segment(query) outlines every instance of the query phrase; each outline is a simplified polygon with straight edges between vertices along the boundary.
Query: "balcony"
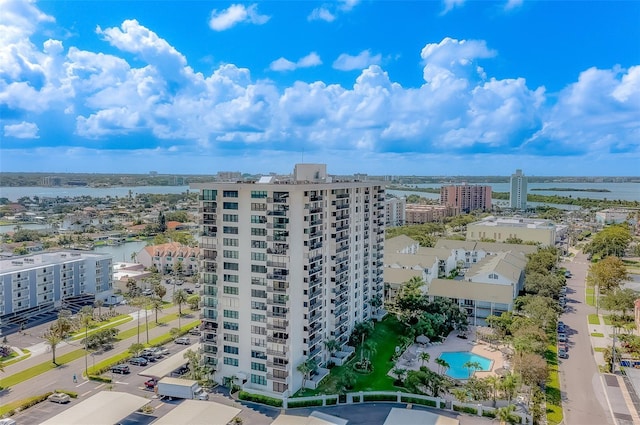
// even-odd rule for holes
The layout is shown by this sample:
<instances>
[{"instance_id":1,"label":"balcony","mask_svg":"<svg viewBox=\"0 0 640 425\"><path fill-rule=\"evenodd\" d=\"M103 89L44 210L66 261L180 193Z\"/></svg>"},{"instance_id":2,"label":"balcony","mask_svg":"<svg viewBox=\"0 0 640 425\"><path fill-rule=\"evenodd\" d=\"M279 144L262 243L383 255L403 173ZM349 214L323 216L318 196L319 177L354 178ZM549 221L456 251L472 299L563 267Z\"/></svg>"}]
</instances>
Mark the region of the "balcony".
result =
<instances>
[{"instance_id":1,"label":"balcony","mask_svg":"<svg viewBox=\"0 0 640 425\"><path fill-rule=\"evenodd\" d=\"M286 287L268 286L267 289L267 293L277 293L286 294L288 288Z\"/></svg>"},{"instance_id":2,"label":"balcony","mask_svg":"<svg viewBox=\"0 0 640 425\"><path fill-rule=\"evenodd\" d=\"M338 317L343 314L347 312L348 311L348 307L347 306L343 306L339 308L338 307L335 311L334 309L334 316L337 317Z\"/></svg>"},{"instance_id":3,"label":"balcony","mask_svg":"<svg viewBox=\"0 0 640 425\"><path fill-rule=\"evenodd\" d=\"M277 377L273 374L271 373L267 373L267 379L272 381L286 383L287 381L287 377Z\"/></svg>"},{"instance_id":4,"label":"balcony","mask_svg":"<svg viewBox=\"0 0 640 425\"><path fill-rule=\"evenodd\" d=\"M271 361L267 361L267 367L269 367L280 370L285 370L285 372L288 368L288 362L284 363L285 364L278 362L278 363Z\"/></svg>"},{"instance_id":5,"label":"balcony","mask_svg":"<svg viewBox=\"0 0 640 425\"><path fill-rule=\"evenodd\" d=\"M288 342L288 338L280 338L272 336L267 336L267 341L273 343L281 344L282 345L286 345Z\"/></svg>"},{"instance_id":6,"label":"balcony","mask_svg":"<svg viewBox=\"0 0 640 425\"><path fill-rule=\"evenodd\" d=\"M288 350L286 348L281 350L276 350L267 348L266 352L269 355L281 357L287 357Z\"/></svg>"},{"instance_id":7,"label":"balcony","mask_svg":"<svg viewBox=\"0 0 640 425\"><path fill-rule=\"evenodd\" d=\"M335 301L335 307L338 308L346 304L349 298L347 297L349 296L345 296L341 298L340 298Z\"/></svg>"},{"instance_id":8,"label":"balcony","mask_svg":"<svg viewBox=\"0 0 640 425\"><path fill-rule=\"evenodd\" d=\"M323 200L323 196L321 195L311 195L310 194L309 199L312 202L321 201Z\"/></svg>"},{"instance_id":9,"label":"balcony","mask_svg":"<svg viewBox=\"0 0 640 425\"><path fill-rule=\"evenodd\" d=\"M349 239L349 236L350 235L346 234L338 237L336 237L336 243L341 243L339 242L345 241Z\"/></svg>"},{"instance_id":10,"label":"balcony","mask_svg":"<svg viewBox=\"0 0 640 425\"><path fill-rule=\"evenodd\" d=\"M276 273L268 273L267 276L268 279L282 281L287 281L288 279L288 274Z\"/></svg>"},{"instance_id":11,"label":"balcony","mask_svg":"<svg viewBox=\"0 0 640 425\"><path fill-rule=\"evenodd\" d=\"M267 323L267 330L286 331L288 331L288 326L289 322L285 320L280 322L282 323L275 322L271 323Z\"/></svg>"},{"instance_id":12,"label":"balcony","mask_svg":"<svg viewBox=\"0 0 640 425\"><path fill-rule=\"evenodd\" d=\"M283 312L279 312L267 311L267 317L280 318L287 318L288 314L289 313Z\"/></svg>"},{"instance_id":13,"label":"balcony","mask_svg":"<svg viewBox=\"0 0 640 425\"><path fill-rule=\"evenodd\" d=\"M348 286L345 285L343 286L336 287L332 289L332 293L336 295L336 297L338 297L348 291Z\"/></svg>"},{"instance_id":14,"label":"balcony","mask_svg":"<svg viewBox=\"0 0 640 425\"><path fill-rule=\"evenodd\" d=\"M282 262L270 260L267 261L267 266L269 267L273 267L282 269L286 269L288 266L289 265L285 262Z\"/></svg>"},{"instance_id":15,"label":"balcony","mask_svg":"<svg viewBox=\"0 0 640 425\"><path fill-rule=\"evenodd\" d=\"M288 215L288 211L286 210L268 210L267 213L268 216L275 216L284 217Z\"/></svg>"},{"instance_id":16,"label":"balcony","mask_svg":"<svg viewBox=\"0 0 640 425\"><path fill-rule=\"evenodd\" d=\"M342 319L338 320L335 324L336 327L339 327L346 323L349 319L347 316L344 316Z\"/></svg>"}]
</instances>

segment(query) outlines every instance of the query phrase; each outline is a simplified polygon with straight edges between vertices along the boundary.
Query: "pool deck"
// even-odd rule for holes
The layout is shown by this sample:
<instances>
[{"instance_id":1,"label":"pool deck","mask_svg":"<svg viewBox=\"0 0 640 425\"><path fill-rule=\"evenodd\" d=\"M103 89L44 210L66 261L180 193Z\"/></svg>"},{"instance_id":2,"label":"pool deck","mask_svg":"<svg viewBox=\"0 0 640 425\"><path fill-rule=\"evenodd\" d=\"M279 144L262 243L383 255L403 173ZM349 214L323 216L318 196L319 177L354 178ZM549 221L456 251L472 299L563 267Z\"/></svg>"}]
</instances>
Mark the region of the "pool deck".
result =
<instances>
[{"instance_id":1,"label":"pool deck","mask_svg":"<svg viewBox=\"0 0 640 425\"><path fill-rule=\"evenodd\" d=\"M462 351L469 352L490 359L492 363L489 371L477 371L473 374L479 378L496 375L496 370L502 368L510 370L510 365L501 351L495 346L491 347L484 342L476 341L474 327L470 327L466 333L467 339L459 338L457 330L450 333L446 340L440 344L436 343L424 344L415 343L408 347L396 363L396 367L411 370L419 370L423 363L419 357L420 353L425 352L430 353L430 360L424 363L425 366L434 371L438 371L440 367L434 362L444 352L453 352ZM396 377L390 370L389 375ZM413 356L414 360L407 360Z\"/></svg>"}]
</instances>

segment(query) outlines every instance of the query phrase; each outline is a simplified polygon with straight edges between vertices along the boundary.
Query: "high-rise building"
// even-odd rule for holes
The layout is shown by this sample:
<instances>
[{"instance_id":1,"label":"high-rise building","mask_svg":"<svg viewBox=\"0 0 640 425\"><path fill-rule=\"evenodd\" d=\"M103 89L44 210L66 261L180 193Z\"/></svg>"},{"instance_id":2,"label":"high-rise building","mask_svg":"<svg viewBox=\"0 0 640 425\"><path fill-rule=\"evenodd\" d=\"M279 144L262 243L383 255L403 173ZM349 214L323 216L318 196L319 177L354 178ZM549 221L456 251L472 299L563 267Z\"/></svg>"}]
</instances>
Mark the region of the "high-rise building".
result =
<instances>
[{"instance_id":1,"label":"high-rise building","mask_svg":"<svg viewBox=\"0 0 640 425\"><path fill-rule=\"evenodd\" d=\"M440 201L441 205L452 207L456 209L458 213L467 213L476 210L491 211L492 190L491 186L473 185L463 184L461 185L452 185L442 186L440 192Z\"/></svg>"},{"instance_id":2,"label":"high-rise building","mask_svg":"<svg viewBox=\"0 0 640 425\"><path fill-rule=\"evenodd\" d=\"M331 361L339 362L338 353L344 351L354 324L377 317L383 293L384 205L385 196L384 185L373 182L337 180L328 175L324 164L297 164L292 176L265 176L254 182L220 182L193 184L192 188L200 190L202 275L204 283L202 317L203 363L215 368L214 379L227 383L231 377L245 388L281 394L292 394L302 386L303 376L296 368L311 358L319 365L313 379L307 380L306 386L314 387L317 381L328 373L327 364ZM324 344L330 340L337 341L338 350Z\"/></svg>"},{"instance_id":3,"label":"high-rise building","mask_svg":"<svg viewBox=\"0 0 640 425\"><path fill-rule=\"evenodd\" d=\"M509 208L517 210L525 210L527 207L527 177L523 174L521 169L517 169L515 173L511 175L510 182L510 191Z\"/></svg>"},{"instance_id":4,"label":"high-rise building","mask_svg":"<svg viewBox=\"0 0 640 425\"><path fill-rule=\"evenodd\" d=\"M406 208L406 198L391 197L385 200L385 223L387 227L401 226L405 224Z\"/></svg>"}]
</instances>

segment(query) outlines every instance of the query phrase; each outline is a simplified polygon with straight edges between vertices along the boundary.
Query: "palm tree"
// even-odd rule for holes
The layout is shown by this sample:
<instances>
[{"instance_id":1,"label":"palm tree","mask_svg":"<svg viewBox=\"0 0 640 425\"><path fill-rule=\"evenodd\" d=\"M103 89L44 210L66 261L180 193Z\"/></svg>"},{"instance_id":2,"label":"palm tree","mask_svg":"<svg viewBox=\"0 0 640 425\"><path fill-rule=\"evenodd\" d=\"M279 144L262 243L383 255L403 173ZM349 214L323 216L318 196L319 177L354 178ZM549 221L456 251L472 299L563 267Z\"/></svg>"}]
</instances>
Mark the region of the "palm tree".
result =
<instances>
[{"instance_id":1,"label":"palm tree","mask_svg":"<svg viewBox=\"0 0 640 425\"><path fill-rule=\"evenodd\" d=\"M398 379L398 380L403 381L405 376L407 373L407 369L397 367L392 370L392 373L396 375Z\"/></svg>"},{"instance_id":2,"label":"palm tree","mask_svg":"<svg viewBox=\"0 0 640 425\"><path fill-rule=\"evenodd\" d=\"M182 305L186 303L188 298L187 294L184 290L180 289L181 290L176 291L173 296L173 300L174 304L177 304L179 308L179 316L182 316Z\"/></svg>"},{"instance_id":3,"label":"palm tree","mask_svg":"<svg viewBox=\"0 0 640 425\"><path fill-rule=\"evenodd\" d=\"M452 390L452 394L458 401L462 403L466 403L469 399L469 395L466 389L464 388L456 388Z\"/></svg>"},{"instance_id":4,"label":"palm tree","mask_svg":"<svg viewBox=\"0 0 640 425\"><path fill-rule=\"evenodd\" d=\"M513 421L511 413L515 411L515 406L510 404L509 405L499 408L496 411L496 419L497 417L500 421L500 425L505 425L508 423L513 423Z\"/></svg>"},{"instance_id":5,"label":"palm tree","mask_svg":"<svg viewBox=\"0 0 640 425\"><path fill-rule=\"evenodd\" d=\"M422 366L424 366L424 363L429 361L430 359L430 354L426 352L421 352L423 353L420 353L419 357L422 363Z\"/></svg>"},{"instance_id":6,"label":"palm tree","mask_svg":"<svg viewBox=\"0 0 640 425\"><path fill-rule=\"evenodd\" d=\"M330 353L331 357L340 347L340 343L334 338L328 339L330 340L325 341L325 346Z\"/></svg>"},{"instance_id":7,"label":"palm tree","mask_svg":"<svg viewBox=\"0 0 640 425\"><path fill-rule=\"evenodd\" d=\"M481 369L481 366L479 362L475 361L468 361L462 365L463 367L468 369L469 373L469 377L471 377L475 371Z\"/></svg>"},{"instance_id":8,"label":"palm tree","mask_svg":"<svg viewBox=\"0 0 640 425\"><path fill-rule=\"evenodd\" d=\"M297 366L297 371L303 374L303 378L302 387L304 388L306 383L306 379L310 379L310 374L317 369L317 360L309 358Z\"/></svg>"},{"instance_id":9,"label":"palm tree","mask_svg":"<svg viewBox=\"0 0 640 425\"><path fill-rule=\"evenodd\" d=\"M90 306L83 306L79 312L80 316L81 323L85 330L85 336L84 340L85 350L85 374L88 379L88 329L91 324L93 320L93 308Z\"/></svg>"},{"instance_id":10,"label":"palm tree","mask_svg":"<svg viewBox=\"0 0 640 425\"><path fill-rule=\"evenodd\" d=\"M101 308L104 304L104 301L102 300L96 300L94 303L95 307L98 308L99 312L99 318L101 318L102 317L101 312Z\"/></svg>"},{"instance_id":11,"label":"palm tree","mask_svg":"<svg viewBox=\"0 0 640 425\"><path fill-rule=\"evenodd\" d=\"M515 395L516 389L518 388L519 380L519 376L513 373L509 373L503 377L501 385L502 389L503 390L509 404Z\"/></svg>"},{"instance_id":12,"label":"palm tree","mask_svg":"<svg viewBox=\"0 0 640 425\"><path fill-rule=\"evenodd\" d=\"M46 331L44 335L45 343L50 346L52 354L52 363L57 366L56 359L56 350L57 346L63 339L59 331L58 327L53 323L50 328Z\"/></svg>"},{"instance_id":13,"label":"palm tree","mask_svg":"<svg viewBox=\"0 0 640 425\"><path fill-rule=\"evenodd\" d=\"M501 386L501 378L495 375L493 375L485 378L485 380L490 388L491 390L491 395L494 408L496 406L497 398L497 394L498 390Z\"/></svg>"},{"instance_id":14,"label":"palm tree","mask_svg":"<svg viewBox=\"0 0 640 425\"><path fill-rule=\"evenodd\" d=\"M158 324L158 314L163 308L163 303L161 299L159 298L153 298L151 301L151 308L154 310L155 314L155 323Z\"/></svg>"},{"instance_id":15,"label":"palm tree","mask_svg":"<svg viewBox=\"0 0 640 425\"><path fill-rule=\"evenodd\" d=\"M447 372L446 371L450 367L449 363L445 360L441 358L437 358L435 361L435 362L439 367L439 374L442 375Z\"/></svg>"}]
</instances>

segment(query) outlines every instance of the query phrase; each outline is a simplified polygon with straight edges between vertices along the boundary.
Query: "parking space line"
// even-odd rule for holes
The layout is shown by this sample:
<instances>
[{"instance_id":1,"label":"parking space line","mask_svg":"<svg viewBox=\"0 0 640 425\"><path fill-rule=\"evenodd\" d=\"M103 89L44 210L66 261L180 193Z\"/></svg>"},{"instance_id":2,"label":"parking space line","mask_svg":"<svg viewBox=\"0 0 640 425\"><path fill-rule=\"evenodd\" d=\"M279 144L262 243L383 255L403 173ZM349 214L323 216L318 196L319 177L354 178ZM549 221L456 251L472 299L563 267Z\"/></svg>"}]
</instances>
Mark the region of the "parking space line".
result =
<instances>
[{"instance_id":1,"label":"parking space line","mask_svg":"<svg viewBox=\"0 0 640 425\"><path fill-rule=\"evenodd\" d=\"M90 390L86 392L82 394L81 393L81 397L83 397L91 393L92 392L94 391L92 390Z\"/></svg>"},{"instance_id":2,"label":"parking space line","mask_svg":"<svg viewBox=\"0 0 640 425\"><path fill-rule=\"evenodd\" d=\"M97 390L101 388L107 384L103 383L101 384L94 388Z\"/></svg>"},{"instance_id":3,"label":"parking space line","mask_svg":"<svg viewBox=\"0 0 640 425\"><path fill-rule=\"evenodd\" d=\"M76 384L76 388L77 388L90 382L89 380L85 380L85 381L77 385Z\"/></svg>"}]
</instances>

